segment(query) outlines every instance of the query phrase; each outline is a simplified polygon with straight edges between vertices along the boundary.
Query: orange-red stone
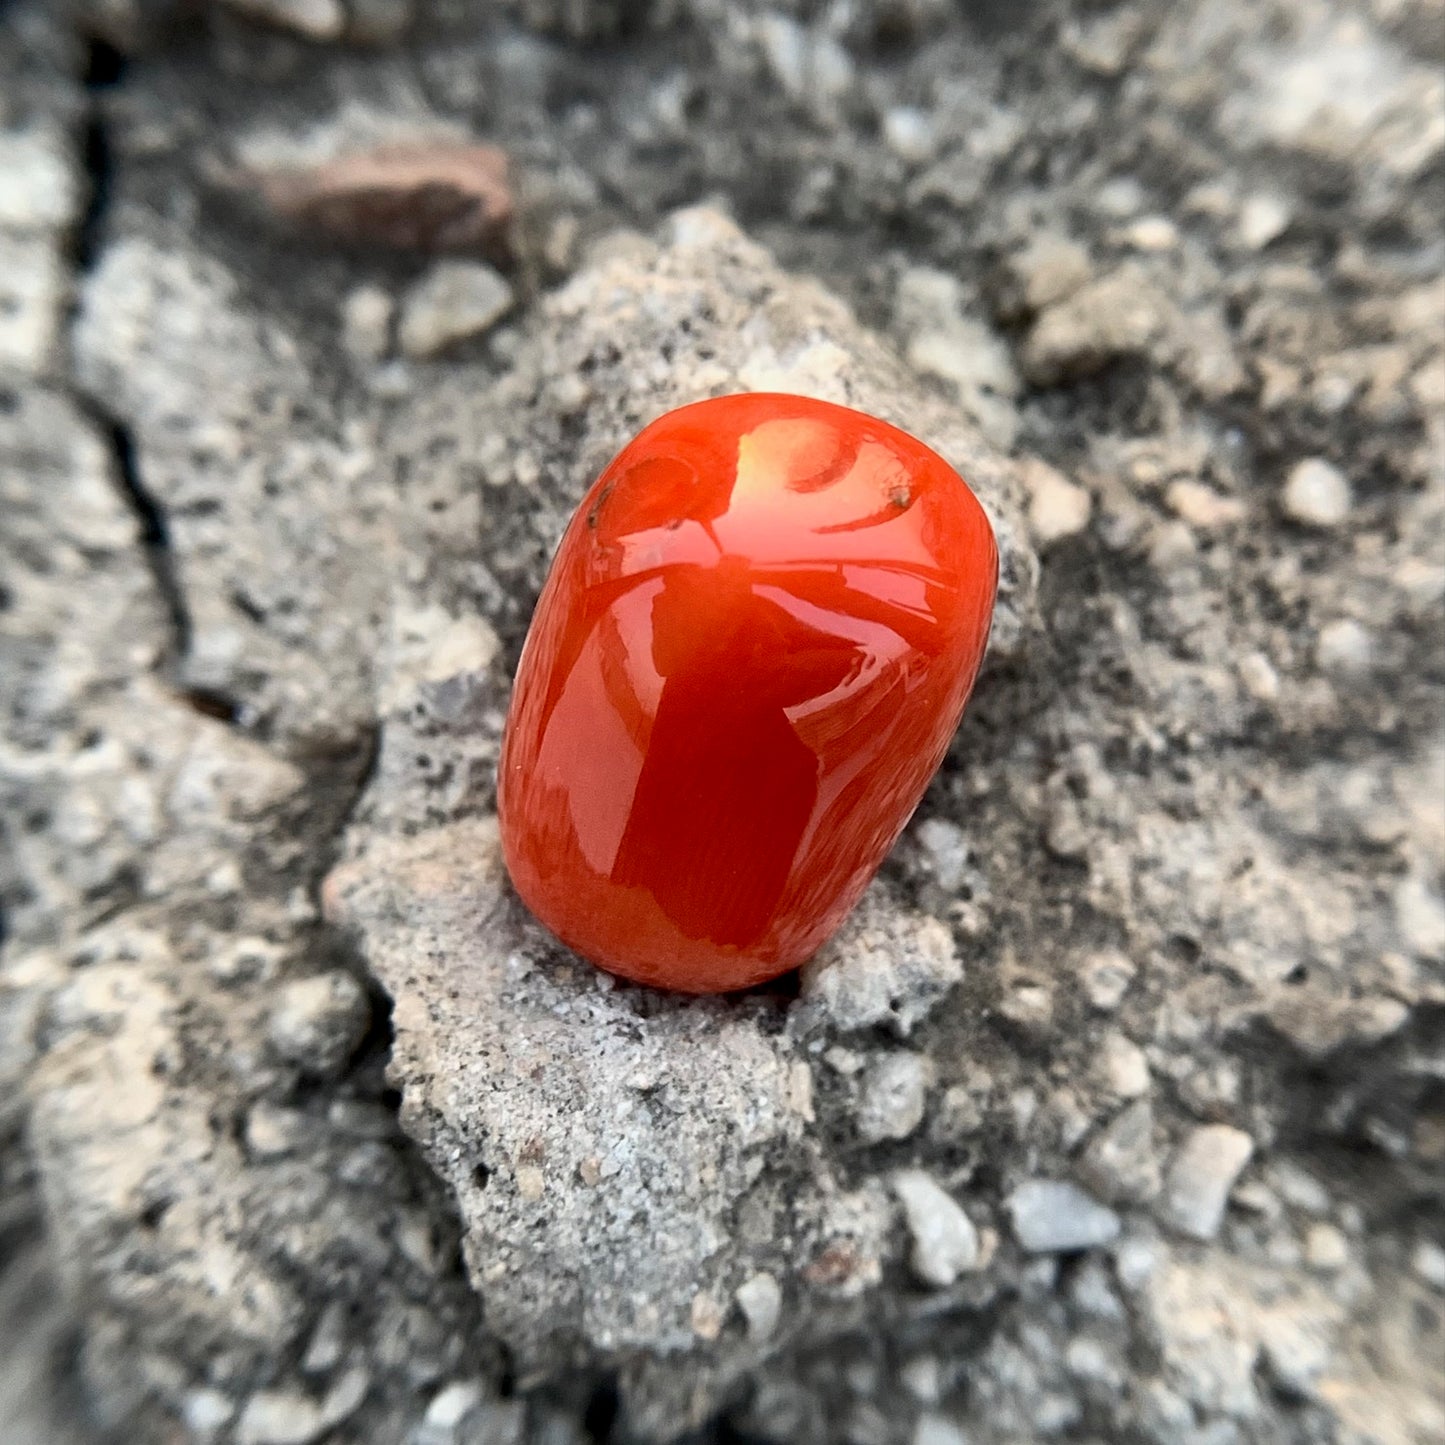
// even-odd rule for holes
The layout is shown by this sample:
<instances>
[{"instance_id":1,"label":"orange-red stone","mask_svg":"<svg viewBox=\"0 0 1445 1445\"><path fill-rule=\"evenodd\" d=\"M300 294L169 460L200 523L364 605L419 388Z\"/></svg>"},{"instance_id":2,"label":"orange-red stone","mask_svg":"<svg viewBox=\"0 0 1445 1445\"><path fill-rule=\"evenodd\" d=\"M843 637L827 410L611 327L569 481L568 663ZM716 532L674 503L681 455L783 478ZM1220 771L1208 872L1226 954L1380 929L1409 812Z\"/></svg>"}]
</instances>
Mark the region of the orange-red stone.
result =
<instances>
[{"instance_id":1,"label":"orange-red stone","mask_svg":"<svg viewBox=\"0 0 1445 1445\"><path fill-rule=\"evenodd\" d=\"M984 654L996 589L997 551L990 523L969 487L936 453L894 426L846 408L792 395L738 395L687 405L650 424L604 471L569 524L538 604L516 679L498 777L504 857L519 895L554 934L597 965L634 980L691 993L735 990L775 976L805 961L844 920L913 811L952 738Z\"/></svg>"}]
</instances>

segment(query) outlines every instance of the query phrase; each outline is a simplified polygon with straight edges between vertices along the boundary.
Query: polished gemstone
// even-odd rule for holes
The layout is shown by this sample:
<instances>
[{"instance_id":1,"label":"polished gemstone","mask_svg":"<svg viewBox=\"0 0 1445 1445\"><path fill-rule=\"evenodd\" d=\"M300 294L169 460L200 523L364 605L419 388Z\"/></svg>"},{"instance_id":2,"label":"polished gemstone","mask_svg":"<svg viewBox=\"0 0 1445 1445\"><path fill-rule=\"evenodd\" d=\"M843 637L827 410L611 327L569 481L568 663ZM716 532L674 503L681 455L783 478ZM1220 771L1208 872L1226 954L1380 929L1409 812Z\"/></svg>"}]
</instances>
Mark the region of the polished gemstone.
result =
<instances>
[{"instance_id":1,"label":"polished gemstone","mask_svg":"<svg viewBox=\"0 0 1445 1445\"><path fill-rule=\"evenodd\" d=\"M997 583L997 550L988 518L968 486L937 454L898 428L853 410L797 396L757 394L707 400L670 412L644 429L603 472L570 522L541 595L518 669L499 770L499 806L506 863L520 897L556 936L602 968L638 981L693 993L738 990L803 963L841 924L900 832L946 752L983 658Z\"/></svg>"}]
</instances>

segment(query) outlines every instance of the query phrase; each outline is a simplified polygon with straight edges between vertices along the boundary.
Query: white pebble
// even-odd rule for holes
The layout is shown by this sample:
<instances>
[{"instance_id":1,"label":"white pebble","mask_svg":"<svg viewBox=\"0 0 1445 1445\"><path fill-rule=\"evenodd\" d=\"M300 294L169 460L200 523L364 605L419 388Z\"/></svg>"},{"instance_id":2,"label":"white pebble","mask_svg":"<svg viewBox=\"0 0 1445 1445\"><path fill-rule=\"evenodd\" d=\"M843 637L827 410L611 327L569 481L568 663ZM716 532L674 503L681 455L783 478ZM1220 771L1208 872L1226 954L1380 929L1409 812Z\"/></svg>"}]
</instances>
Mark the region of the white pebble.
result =
<instances>
[{"instance_id":1,"label":"white pebble","mask_svg":"<svg viewBox=\"0 0 1445 1445\"><path fill-rule=\"evenodd\" d=\"M911 164L921 164L932 156L936 142L933 124L928 114L919 108L910 106L895 106L884 113L882 124L882 135L887 146L901 159Z\"/></svg>"},{"instance_id":2,"label":"white pebble","mask_svg":"<svg viewBox=\"0 0 1445 1445\"><path fill-rule=\"evenodd\" d=\"M1305 1243L1305 1258L1312 1269L1322 1273L1336 1273L1349 1262L1349 1249L1347 1240L1339 1229L1329 1223L1316 1223L1309 1229Z\"/></svg>"},{"instance_id":3,"label":"white pebble","mask_svg":"<svg viewBox=\"0 0 1445 1445\"><path fill-rule=\"evenodd\" d=\"M940 1288L951 1286L960 1275L978 1268L980 1256L979 1237L973 1224L961 1206L923 1170L903 1170L893 1177L893 1189L902 1207L913 1242L910 1265L921 1282Z\"/></svg>"},{"instance_id":4,"label":"white pebble","mask_svg":"<svg viewBox=\"0 0 1445 1445\"><path fill-rule=\"evenodd\" d=\"M745 1280L735 1292L735 1297L747 1323L749 1335L759 1341L767 1339L775 1332L781 1314L782 1294L779 1284L771 1274L760 1272Z\"/></svg>"},{"instance_id":5,"label":"white pebble","mask_svg":"<svg viewBox=\"0 0 1445 1445\"><path fill-rule=\"evenodd\" d=\"M1093 498L1087 490L1041 460L1029 459L1022 468L1024 483L1030 495L1028 518L1030 531L1038 546L1045 547L1083 532L1088 526L1093 511Z\"/></svg>"},{"instance_id":6,"label":"white pebble","mask_svg":"<svg viewBox=\"0 0 1445 1445\"><path fill-rule=\"evenodd\" d=\"M1225 1125L1197 1126L1184 1142L1169 1171L1164 1198L1164 1213L1169 1222L1181 1233L1198 1240L1211 1240L1221 1228L1231 1189L1254 1152L1254 1140L1244 1131Z\"/></svg>"},{"instance_id":7,"label":"white pebble","mask_svg":"<svg viewBox=\"0 0 1445 1445\"><path fill-rule=\"evenodd\" d=\"M1298 463L1290 473L1285 486L1283 502L1287 515L1303 525L1325 529L1336 527L1348 517L1352 504L1352 494L1349 482L1340 470L1322 458L1308 458Z\"/></svg>"},{"instance_id":8,"label":"white pebble","mask_svg":"<svg viewBox=\"0 0 1445 1445\"><path fill-rule=\"evenodd\" d=\"M1317 640L1316 659L1322 671L1332 675L1347 678L1359 678L1370 674L1373 654L1373 640L1369 631L1357 621L1346 618L1333 621L1322 627Z\"/></svg>"},{"instance_id":9,"label":"white pebble","mask_svg":"<svg viewBox=\"0 0 1445 1445\"><path fill-rule=\"evenodd\" d=\"M1240 239L1248 249L1258 251L1267 246L1287 229L1292 218L1289 206L1278 197L1264 193L1257 193L1246 198L1240 207L1238 225Z\"/></svg>"},{"instance_id":10,"label":"white pebble","mask_svg":"<svg viewBox=\"0 0 1445 1445\"><path fill-rule=\"evenodd\" d=\"M375 285L364 285L354 290L346 297L342 307L342 337L347 350L358 360L372 362L382 359L388 351L395 304L390 294Z\"/></svg>"},{"instance_id":11,"label":"white pebble","mask_svg":"<svg viewBox=\"0 0 1445 1445\"><path fill-rule=\"evenodd\" d=\"M1445 1292L1445 1249L1432 1241L1422 1240L1416 1247L1411 1258L1411 1268L1417 1277L1437 1290Z\"/></svg>"}]
</instances>

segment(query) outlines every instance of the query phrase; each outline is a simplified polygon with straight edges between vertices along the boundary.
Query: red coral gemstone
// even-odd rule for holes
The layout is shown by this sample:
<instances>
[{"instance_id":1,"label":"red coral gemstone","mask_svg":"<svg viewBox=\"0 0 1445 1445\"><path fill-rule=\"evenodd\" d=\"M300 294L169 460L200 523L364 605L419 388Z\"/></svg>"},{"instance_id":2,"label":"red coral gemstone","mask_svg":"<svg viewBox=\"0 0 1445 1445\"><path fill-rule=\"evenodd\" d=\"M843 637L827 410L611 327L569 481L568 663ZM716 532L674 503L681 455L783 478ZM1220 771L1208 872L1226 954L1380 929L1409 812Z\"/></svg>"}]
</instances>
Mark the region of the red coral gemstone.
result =
<instances>
[{"instance_id":1,"label":"red coral gemstone","mask_svg":"<svg viewBox=\"0 0 1445 1445\"><path fill-rule=\"evenodd\" d=\"M538 604L517 674L499 770L499 809L506 866L523 901L560 940L605 969L641 982L689 992L722 992L756 984L803 963L843 922L918 803L956 728L985 651L997 583L997 550L988 518L968 486L938 455L898 428L856 411L800 396L730 395L683 407L650 424L604 471L569 524Z\"/></svg>"}]
</instances>

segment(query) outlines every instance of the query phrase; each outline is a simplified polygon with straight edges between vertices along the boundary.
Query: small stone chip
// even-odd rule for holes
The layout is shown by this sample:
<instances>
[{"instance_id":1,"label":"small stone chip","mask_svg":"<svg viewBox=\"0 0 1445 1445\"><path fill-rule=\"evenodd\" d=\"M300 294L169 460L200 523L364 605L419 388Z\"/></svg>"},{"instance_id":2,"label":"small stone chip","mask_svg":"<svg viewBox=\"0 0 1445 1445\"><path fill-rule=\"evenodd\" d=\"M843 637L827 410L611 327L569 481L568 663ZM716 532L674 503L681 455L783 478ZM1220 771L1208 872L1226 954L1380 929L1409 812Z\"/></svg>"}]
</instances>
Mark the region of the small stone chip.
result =
<instances>
[{"instance_id":1,"label":"small stone chip","mask_svg":"<svg viewBox=\"0 0 1445 1445\"><path fill-rule=\"evenodd\" d=\"M760 1341L770 1338L775 1331L781 1315L782 1299L781 1287L771 1274L761 1272L751 1276L738 1287L735 1294L736 1301L745 1318L750 1338Z\"/></svg>"},{"instance_id":2,"label":"small stone chip","mask_svg":"<svg viewBox=\"0 0 1445 1445\"><path fill-rule=\"evenodd\" d=\"M952 1285L960 1275L977 1269L980 1258L980 1245L977 1231L962 1207L927 1173L921 1170L904 1170L893 1176L893 1190L901 1205L913 1241L910 1262L913 1272L924 1283L941 1289Z\"/></svg>"},{"instance_id":3,"label":"small stone chip","mask_svg":"<svg viewBox=\"0 0 1445 1445\"><path fill-rule=\"evenodd\" d=\"M389 293L376 285L363 285L351 292L342 303L341 318L343 342L349 353L359 361L372 362L382 359L388 350L395 304Z\"/></svg>"},{"instance_id":4,"label":"small stone chip","mask_svg":"<svg viewBox=\"0 0 1445 1445\"><path fill-rule=\"evenodd\" d=\"M1105 951L1089 955L1080 966L1080 981L1090 1005L1101 1012L1111 1012L1119 1007L1137 971L1134 964L1123 954L1117 951Z\"/></svg>"},{"instance_id":5,"label":"small stone chip","mask_svg":"<svg viewBox=\"0 0 1445 1445\"><path fill-rule=\"evenodd\" d=\"M1046 547L1081 533L1087 528L1092 514L1093 502L1090 492L1036 457L1025 460L1021 470L1024 483L1030 498L1028 513L1030 532L1039 547Z\"/></svg>"},{"instance_id":6,"label":"small stone chip","mask_svg":"<svg viewBox=\"0 0 1445 1445\"><path fill-rule=\"evenodd\" d=\"M693 1298L690 1309L690 1322L694 1333L698 1338L709 1342L717 1339L721 1332L724 1320L724 1312L712 1295L705 1291L699 1291Z\"/></svg>"},{"instance_id":7,"label":"small stone chip","mask_svg":"<svg viewBox=\"0 0 1445 1445\"><path fill-rule=\"evenodd\" d=\"M351 974L338 970L291 982L283 987L271 1015L268 1036L273 1049L283 1058L320 1077L334 1076L342 1070L366 1032L370 1019L370 1008L363 988Z\"/></svg>"},{"instance_id":8,"label":"small stone chip","mask_svg":"<svg viewBox=\"0 0 1445 1445\"><path fill-rule=\"evenodd\" d=\"M406 296L399 328L399 341L404 354L414 360L432 359L466 340L480 336L493 327L512 307L514 298L511 287L495 269L480 261L439 261Z\"/></svg>"},{"instance_id":9,"label":"small stone chip","mask_svg":"<svg viewBox=\"0 0 1445 1445\"><path fill-rule=\"evenodd\" d=\"M1165 1218L1180 1233L1201 1241L1214 1238L1222 1224L1230 1192L1254 1151L1254 1140L1245 1132L1227 1125L1209 1125L1196 1127L1182 1145L1169 1170L1163 1204Z\"/></svg>"},{"instance_id":10,"label":"small stone chip","mask_svg":"<svg viewBox=\"0 0 1445 1445\"><path fill-rule=\"evenodd\" d=\"M1015 1235L1024 1249L1031 1253L1075 1252L1108 1243L1118 1237L1121 1227L1119 1217L1075 1185L1064 1181L1036 1179L1027 1181L1014 1190L1006 1202Z\"/></svg>"},{"instance_id":11,"label":"small stone chip","mask_svg":"<svg viewBox=\"0 0 1445 1445\"><path fill-rule=\"evenodd\" d=\"M921 1055L908 1051L899 1050L884 1055L866 1074L857 1115L859 1137L870 1143L909 1137L922 1121L930 1072L928 1061Z\"/></svg>"},{"instance_id":12,"label":"small stone chip","mask_svg":"<svg viewBox=\"0 0 1445 1445\"><path fill-rule=\"evenodd\" d=\"M1081 1177L1104 1198L1113 1203L1134 1203L1147 1201L1157 1194L1161 1185L1161 1170L1152 1144L1153 1116L1148 1099L1140 1099L1124 1109L1098 1133L1085 1149L1080 1162Z\"/></svg>"},{"instance_id":13,"label":"small stone chip","mask_svg":"<svg viewBox=\"0 0 1445 1445\"><path fill-rule=\"evenodd\" d=\"M1298 463L1290 473L1284 489L1283 502L1285 512L1293 520L1307 526L1323 529L1335 528L1347 519L1352 507L1352 492L1349 482L1341 471L1323 458L1309 458Z\"/></svg>"}]
</instances>

